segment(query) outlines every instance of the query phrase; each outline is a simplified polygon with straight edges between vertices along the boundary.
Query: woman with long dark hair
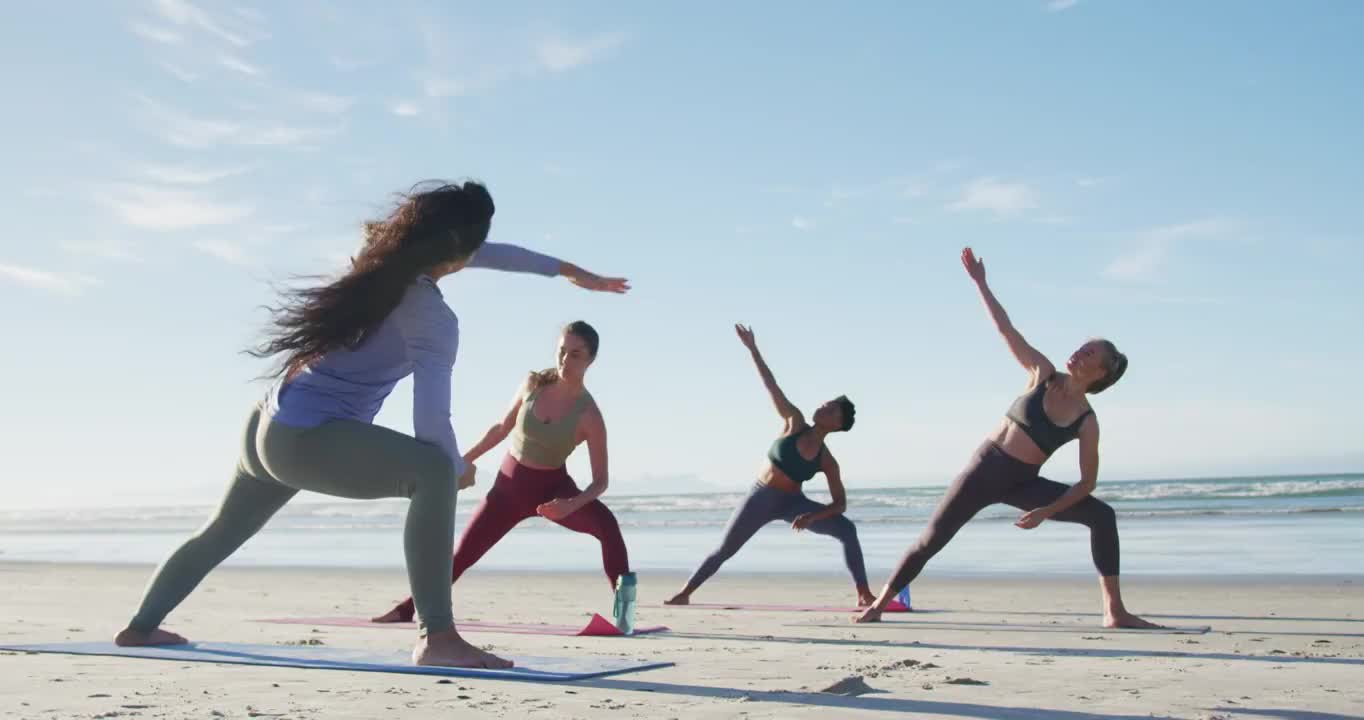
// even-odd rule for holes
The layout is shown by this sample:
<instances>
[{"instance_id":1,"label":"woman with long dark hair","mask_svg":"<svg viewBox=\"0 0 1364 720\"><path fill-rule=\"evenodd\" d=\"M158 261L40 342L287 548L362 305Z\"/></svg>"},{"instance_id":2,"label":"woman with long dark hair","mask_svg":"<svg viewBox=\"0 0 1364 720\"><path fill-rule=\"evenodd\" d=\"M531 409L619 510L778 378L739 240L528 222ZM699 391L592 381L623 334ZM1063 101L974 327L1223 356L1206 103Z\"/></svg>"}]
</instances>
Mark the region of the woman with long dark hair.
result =
<instances>
[{"instance_id":1,"label":"woman with long dark hair","mask_svg":"<svg viewBox=\"0 0 1364 720\"><path fill-rule=\"evenodd\" d=\"M1143 628L1159 627L1125 610L1119 587L1119 537L1113 507L1094 497L1099 463L1099 423L1086 397L1112 387L1125 373L1129 360L1110 340L1094 339L1082 344L1067 360L1065 373L1058 372L1051 361L1024 339L987 285L985 267L969 247L962 251L961 260L1012 355L1030 375L1027 387L1011 406L995 431L982 442L971 460L949 488L917 542L906 553L875 601L856 621L876 622L891 599L919 575L926 563L948 543L960 529L980 511L993 504L1004 503L1024 511L1014 524L1024 530L1031 529L1050 519L1081 524L1089 528L1092 559L1099 575L1106 627ZM1063 444L1079 439L1080 481L1071 487L1040 476L1040 468Z\"/></svg>"},{"instance_id":2,"label":"woman with long dark hair","mask_svg":"<svg viewBox=\"0 0 1364 720\"><path fill-rule=\"evenodd\" d=\"M364 245L344 275L331 283L289 292L283 307L274 308L274 324L268 340L250 352L257 357L284 356L267 396L251 411L241 438L241 453L233 479L216 512L198 532L174 551L154 574L135 616L114 641L121 646L183 644L186 639L159 626L209 573L254 534L301 489L351 499L410 498L404 533L407 573L422 627L412 655L415 664L504 669L512 664L467 643L455 629L447 571L454 538L456 488L472 485L475 469L460 454L450 418L451 377L459 341L457 316L444 302L436 281L470 266L553 277L559 274L589 290L622 293L629 289L626 280L598 276L560 260L511 245L486 243L494 211L493 199L480 183L413 188L386 219L366 224ZM397 382L412 375L414 437L373 424L373 419Z\"/></svg>"},{"instance_id":3,"label":"woman with long dark hair","mask_svg":"<svg viewBox=\"0 0 1364 720\"><path fill-rule=\"evenodd\" d=\"M598 405L585 384L585 375L599 352L600 338L596 330L586 322L576 321L565 327L559 337L556 366L530 374L517 390L512 403L502 420L489 428L482 439L464 455L470 464L509 437L511 442L494 484L469 520L454 552L451 580L452 584L520 522L538 515L574 531L590 535L600 541L604 571L613 590L621 576L630 576L627 549L615 516L599 498L607 490L609 480L606 425ZM566 469L566 460L582 442L588 445L593 481L581 491ZM376 622L410 622L415 610L411 596L386 613L372 619Z\"/></svg>"}]
</instances>

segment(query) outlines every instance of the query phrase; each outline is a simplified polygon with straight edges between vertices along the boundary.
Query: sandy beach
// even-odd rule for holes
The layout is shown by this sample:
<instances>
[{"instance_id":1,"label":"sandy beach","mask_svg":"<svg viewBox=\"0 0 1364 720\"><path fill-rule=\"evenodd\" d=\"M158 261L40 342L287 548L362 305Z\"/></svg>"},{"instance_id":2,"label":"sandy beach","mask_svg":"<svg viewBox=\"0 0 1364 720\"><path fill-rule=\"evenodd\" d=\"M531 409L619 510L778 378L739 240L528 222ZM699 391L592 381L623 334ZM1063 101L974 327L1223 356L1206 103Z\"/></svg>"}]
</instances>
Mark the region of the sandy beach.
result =
<instances>
[{"instance_id":1,"label":"sandy beach","mask_svg":"<svg viewBox=\"0 0 1364 720\"><path fill-rule=\"evenodd\" d=\"M673 662L673 667L564 684L43 654L0 653L0 714L7 718L340 718L460 716L483 718L741 718L866 717L1119 719L1124 718L1310 718L1317 720L1364 716L1364 578L1129 578L1126 590L1130 607L1164 624L1212 627L1205 634L1142 634L1105 631L1098 626L1095 583L1087 578L935 578L930 572L913 587L917 613L890 615L882 626L850 626L846 614L661 608L682 577L652 574L641 576L639 623L671 627L668 633L630 638L596 638L469 632L477 644L508 655L621 655ZM256 619L328 615L367 616L397 598L405 583L400 571L221 568L166 623L192 640L325 646L382 651L409 649L413 634L408 630L274 624ZM107 640L125 623L149 574L149 567L0 563L4 644ZM596 575L474 573L456 588L457 617L486 622L584 624L593 610L609 616L611 600L604 579ZM818 576L720 574L694 598L697 602L842 604L851 600L842 582Z\"/></svg>"}]
</instances>

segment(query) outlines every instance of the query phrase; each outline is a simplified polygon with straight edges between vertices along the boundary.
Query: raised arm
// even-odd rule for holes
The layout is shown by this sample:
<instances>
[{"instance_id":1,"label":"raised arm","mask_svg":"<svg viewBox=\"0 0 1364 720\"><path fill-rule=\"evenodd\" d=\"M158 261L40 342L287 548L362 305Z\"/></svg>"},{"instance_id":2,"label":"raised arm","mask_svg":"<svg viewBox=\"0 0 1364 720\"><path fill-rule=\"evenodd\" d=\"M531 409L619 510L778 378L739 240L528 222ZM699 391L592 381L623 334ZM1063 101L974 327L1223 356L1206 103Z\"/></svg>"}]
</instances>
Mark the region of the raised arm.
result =
<instances>
[{"instance_id":1,"label":"raised arm","mask_svg":"<svg viewBox=\"0 0 1364 720\"><path fill-rule=\"evenodd\" d=\"M821 471L825 474L831 496L831 502L823 509L816 512L803 514L797 517L793 523L793 528L803 530L815 522L844 513L847 507L845 489L841 481L841 474L838 462L826 446L821 461Z\"/></svg>"},{"instance_id":2,"label":"raised arm","mask_svg":"<svg viewBox=\"0 0 1364 720\"><path fill-rule=\"evenodd\" d=\"M975 283L997 329L1004 338L1009 349L1019 363L1036 377L1045 378L1054 371L1054 366L1045 356L1030 345L1013 325L1009 317L988 286L983 261L976 258L970 247L962 251L962 261L969 275Z\"/></svg>"},{"instance_id":3,"label":"raised arm","mask_svg":"<svg viewBox=\"0 0 1364 720\"><path fill-rule=\"evenodd\" d=\"M493 269L497 270L541 275L547 277L563 276L576 285L589 290L622 294L631 288L625 278L612 278L599 276L569 262L513 244L486 242L474 255L466 267Z\"/></svg>"},{"instance_id":4,"label":"raised arm","mask_svg":"<svg viewBox=\"0 0 1364 720\"><path fill-rule=\"evenodd\" d=\"M751 328L736 324L735 329L741 341L749 351L765 386L769 393L778 413L786 423L788 432L804 427L806 422L800 410L791 403L780 388L758 349Z\"/></svg>"},{"instance_id":5,"label":"raised arm","mask_svg":"<svg viewBox=\"0 0 1364 720\"><path fill-rule=\"evenodd\" d=\"M1084 422L1078 435L1081 477L1079 481L1052 503L1022 515L1015 524L1025 530L1035 527L1045 520L1069 508L1092 494L1097 484L1097 477L1099 466L1099 426L1096 417L1091 414Z\"/></svg>"},{"instance_id":6,"label":"raised arm","mask_svg":"<svg viewBox=\"0 0 1364 720\"><path fill-rule=\"evenodd\" d=\"M597 499L607 490L609 483L607 436L604 419L598 407L594 404L581 418L578 430L578 440L587 442L588 447L593 481L580 493L570 498L559 498L537 506L537 513L552 520L558 520L568 516Z\"/></svg>"}]
</instances>

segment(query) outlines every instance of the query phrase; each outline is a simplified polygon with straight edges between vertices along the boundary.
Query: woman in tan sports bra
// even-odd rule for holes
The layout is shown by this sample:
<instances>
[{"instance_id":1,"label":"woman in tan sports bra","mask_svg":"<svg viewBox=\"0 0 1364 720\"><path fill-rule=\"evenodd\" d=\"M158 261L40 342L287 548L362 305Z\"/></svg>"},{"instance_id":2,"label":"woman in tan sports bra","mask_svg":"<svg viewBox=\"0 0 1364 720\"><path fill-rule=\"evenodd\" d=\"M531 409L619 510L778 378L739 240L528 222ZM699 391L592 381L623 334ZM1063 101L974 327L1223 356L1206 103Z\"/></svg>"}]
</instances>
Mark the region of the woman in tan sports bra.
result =
<instances>
[{"instance_id":1,"label":"woman in tan sports bra","mask_svg":"<svg viewBox=\"0 0 1364 720\"><path fill-rule=\"evenodd\" d=\"M560 338L556 368L532 373L519 389L504 419L489 429L482 439L463 456L469 465L510 436L511 445L492 488L474 512L454 552L452 584L521 521L539 515L570 529L595 536L601 543L604 570L614 590L618 577L629 573L628 553L616 518L599 499L608 487L606 430L602 415L584 384L584 377L599 349L598 333L587 322L577 321L565 327ZM582 441L588 444L593 480L586 490L580 490L567 471L565 461ZM383 615L372 619L376 622L399 622L411 620L415 608L410 597Z\"/></svg>"}]
</instances>

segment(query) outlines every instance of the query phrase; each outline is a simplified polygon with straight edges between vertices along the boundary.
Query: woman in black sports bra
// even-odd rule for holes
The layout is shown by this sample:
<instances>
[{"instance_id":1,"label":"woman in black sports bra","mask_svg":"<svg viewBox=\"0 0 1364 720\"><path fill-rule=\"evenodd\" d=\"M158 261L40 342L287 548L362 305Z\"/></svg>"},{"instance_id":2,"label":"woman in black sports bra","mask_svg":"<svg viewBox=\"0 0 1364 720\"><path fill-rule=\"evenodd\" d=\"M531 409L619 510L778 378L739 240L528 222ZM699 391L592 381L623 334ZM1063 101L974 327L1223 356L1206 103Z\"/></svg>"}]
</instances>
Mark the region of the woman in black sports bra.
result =
<instances>
[{"instance_id":1,"label":"woman in black sports bra","mask_svg":"<svg viewBox=\"0 0 1364 720\"><path fill-rule=\"evenodd\" d=\"M783 422L782 434L771 444L767 456L768 464L744 501L731 516L721 543L701 564L678 594L665 602L672 605L689 605L691 595L766 524L779 519L790 523L796 531L806 530L838 539L843 546L845 563L854 582L860 608L869 605L874 599L868 584L863 557L855 526L844 514L846 499L838 464L824 442L828 433L848 431L855 421L855 406L843 395L816 408L808 424L802 413L784 395L758 350L751 329L736 324L736 332L750 354ZM821 471L825 474L833 502L827 506L806 497L801 490L801 485Z\"/></svg>"},{"instance_id":2,"label":"woman in black sports bra","mask_svg":"<svg viewBox=\"0 0 1364 720\"><path fill-rule=\"evenodd\" d=\"M1124 608L1119 589L1119 540L1113 508L1093 496L1099 464L1099 424L1085 395L1099 393L1117 382L1127 369L1127 359L1110 341L1098 339L1084 343L1067 361L1065 373L1059 373L1049 360L1025 341L987 286L984 264L966 247L961 259L1013 355L1031 375L1027 391L1015 400L997 430L985 440L942 498L926 530L906 553L875 603L856 620L875 623L890 600L916 577L930 558L937 554L974 515L992 504L1005 503L1025 511L1014 524L1026 531L1049 519L1083 524L1090 529L1092 557L1101 579L1105 627L1160 628L1130 613ZM1082 479L1072 487L1039 476L1040 468L1062 444L1078 439Z\"/></svg>"}]
</instances>

